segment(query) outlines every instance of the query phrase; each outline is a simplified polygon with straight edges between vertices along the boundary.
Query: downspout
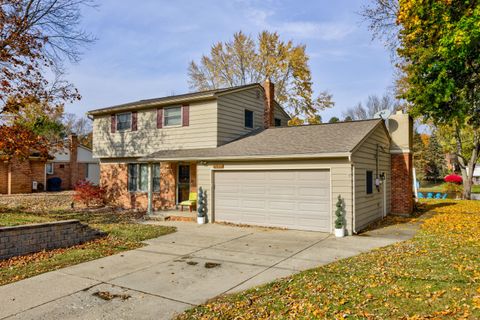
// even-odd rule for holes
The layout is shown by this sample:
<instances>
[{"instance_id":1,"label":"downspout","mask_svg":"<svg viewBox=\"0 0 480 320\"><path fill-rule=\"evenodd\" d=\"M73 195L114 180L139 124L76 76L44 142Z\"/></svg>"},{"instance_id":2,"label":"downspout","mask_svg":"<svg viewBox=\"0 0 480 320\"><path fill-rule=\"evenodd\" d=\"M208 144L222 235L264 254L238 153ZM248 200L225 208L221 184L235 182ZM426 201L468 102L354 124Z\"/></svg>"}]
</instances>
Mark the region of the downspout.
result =
<instances>
[{"instance_id":1,"label":"downspout","mask_svg":"<svg viewBox=\"0 0 480 320\"><path fill-rule=\"evenodd\" d=\"M355 193L356 195L355 186L355 181L356 183L355 176L355 166L352 162L351 166L352 170L352 234L357 234L356 228L356 224L355 217L356 216L355 211Z\"/></svg>"},{"instance_id":2,"label":"downspout","mask_svg":"<svg viewBox=\"0 0 480 320\"><path fill-rule=\"evenodd\" d=\"M152 215L153 211L153 188L152 169L152 163L148 163L148 198L147 211L147 215Z\"/></svg>"}]
</instances>

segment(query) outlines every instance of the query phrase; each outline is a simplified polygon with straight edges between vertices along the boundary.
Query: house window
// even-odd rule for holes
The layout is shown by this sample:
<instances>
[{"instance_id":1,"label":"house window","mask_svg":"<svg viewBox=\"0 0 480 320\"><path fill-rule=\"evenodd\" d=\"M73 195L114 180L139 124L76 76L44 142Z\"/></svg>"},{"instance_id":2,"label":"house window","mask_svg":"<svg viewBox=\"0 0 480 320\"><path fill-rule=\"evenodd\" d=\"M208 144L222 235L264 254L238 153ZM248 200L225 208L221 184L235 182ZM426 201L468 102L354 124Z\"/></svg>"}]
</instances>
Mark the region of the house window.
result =
<instances>
[{"instance_id":1,"label":"house window","mask_svg":"<svg viewBox=\"0 0 480 320\"><path fill-rule=\"evenodd\" d=\"M50 174L50 175L54 173L54 164L52 163L47 163L46 166L46 174Z\"/></svg>"},{"instance_id":2,"label":"house window","mask_svg":"<svg viewBox=\"0 0 480 320\"><path fill-rule=\"evenodd\" d=\"M116 117L117 121L116 126L117 131L123 131L131 129L132 119L132 114L130 113L120 113L122 114L117 114Z\"/></svg>"},{"instance_id":3,"label":"house window","mask_svg":"<svg viewBox=\"0 0 480 320\"><path fill-rule=\"evenodd\" d=\"M133 192L148 192L148 164L128 164L128 191ZM152 166L153 184L153 192L160 192L160 168L159 164L155 164Z\"/></svg>"},{"instance_id":4,"label":"house window","mask_svg":"<svg viewBox=\"0 0 480 320\"><path fill-rule=\"evenodd\" d=\"M158 164L153 164L153 169L152 167L153 173L153 191L156 192L160 192L160 165Z\"/></svg>"},{"instance_id":5,"label":"house window","mask_svg":"<svg viewBox=\"0 0 480 320\"><path fill-rule=\"evenodd\" d=\"M275 127L280 127L282 125L281 120L282 119L276 118L275 117L274 122Z\"/></svg>"},{"instance_id":6,"label":"house window","mask_svg":"<svg viewBox=\"0 0 480 320\"><path fill-rule=\"evenodd\" d=\"M165 108L164 111L164 126L180 126L182 123L182 111L181 107L173 107L169 108Z\"/></svg>"},{"instance_id":7,"label":"house window","mask_svg":"<svg viewBox=\"0 0 480 320\"><path fill-rule=\"evenodd\" d=\"M244 114L245 120L245 127L248 128L253 128L253 111L247 110L245 110L245 116Z\"/></svg>"},{"instance_id":8,"label":"house window","mask_svg":"<svg viewBox=\"0 0 480 320\"><path fill-rule=\"evenodd\" d=\"M373 192L373 172L371 171L366 171L366 193L368 194L372 194Z\"/></svg>"}]
</instances>

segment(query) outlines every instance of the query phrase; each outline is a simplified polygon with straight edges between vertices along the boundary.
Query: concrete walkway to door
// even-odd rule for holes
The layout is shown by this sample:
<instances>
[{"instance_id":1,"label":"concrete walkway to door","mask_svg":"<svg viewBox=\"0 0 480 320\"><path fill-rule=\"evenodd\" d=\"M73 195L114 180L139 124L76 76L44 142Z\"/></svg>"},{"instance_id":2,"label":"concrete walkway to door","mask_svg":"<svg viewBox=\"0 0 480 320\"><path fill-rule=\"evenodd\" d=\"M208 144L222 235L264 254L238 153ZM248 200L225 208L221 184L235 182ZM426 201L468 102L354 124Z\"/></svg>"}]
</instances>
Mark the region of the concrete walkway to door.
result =
<instances>
[{"instance_id":1,"label":"concrete walkway to door","mask_svg":"<svg viewBox=\"0 0 480 320\"><path fill-rule=\"evenodd\" d=\"M410 238L416 232L410 225L389 227L358 236L337 239L325 233L225 226L216 224L199 225L183 222L161 222L166 225L176 225L178 232L147 241L148 245L142 248L51 272L11 284L0 287L0 319L168 319L188 308L221 294L239 291L311 268Z\"/></svg>"}]
</instances>

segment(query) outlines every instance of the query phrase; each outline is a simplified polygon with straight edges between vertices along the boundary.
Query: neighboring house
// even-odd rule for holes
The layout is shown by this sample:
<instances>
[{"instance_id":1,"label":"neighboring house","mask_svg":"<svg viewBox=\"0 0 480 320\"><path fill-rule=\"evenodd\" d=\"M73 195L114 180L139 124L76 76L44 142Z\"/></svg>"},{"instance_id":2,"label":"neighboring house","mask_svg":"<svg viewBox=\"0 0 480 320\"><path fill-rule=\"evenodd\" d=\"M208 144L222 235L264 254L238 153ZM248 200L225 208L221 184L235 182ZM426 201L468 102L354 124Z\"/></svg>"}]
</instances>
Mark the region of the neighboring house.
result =
<instances>
[{"instance_id":1,"label":"neighboring house","mask_svg":"<svg viewBox=\"0 0 480 320\"><path fill-rule=\"evenodd\" d=\"M95 184L99 184L99 176L100 172L98 159L94 159L92 155L92 150L78 143L78 139L76 135L71 135L67 144L64 149L55 153L53 158L47 162L45 171L47 180L54 177L59 177L62 181L61 188L64 190L73 189L75 185L78 181L86 179Z\"/></svg>"},{"instance_id":2,"label":"neighboring house","mask_svg":"<svg viewBox=\"0 0 480 320\"><path fill-rule=\"evenodd\" d=\"M16 159L8 161L0 158L0 194L10 194L29 193L33 191L34 186L43 190L46 184L45 169L46 160L34 154L29 159L21 161Z\"/></svg>"},{"instance_id":3,"label":"neighboring house","mask_svg":"<svg viewBox=\"0 0 480 320\"><path fill-rule=\"evenodd\" d=\"M0 161L0 194L15 194L28 193L46 190L48 178L59 177L62 181L62 189L72 189L75 183L80 180L85 179L89 180L96 184L99 184L99 160L93 159L91 150L78 144L77 136L72 135L65 149L54 154L51 158L46 160L33 154L28 160L20 161L15 159L8 161Z\"/></svg>"},{"instance_id":4,"label":"neighboring house","mask_svg":"<svg viewBox=\"0 0 480 320\"><path fill-rule=\"evenodd\" d=\"M289 117L274 99L274 85L268 81L263 85L255 84L141 101L90 111L93 120L93 156L100 159L100 184L107 189L109 200L125 208L135 208L149 211L174 208L200 187L206 191L208 220L329 232L333 231L335 207L339 194L344 202L345 217L348 233L357 232L389 213L411 214L413 208L412 173L412 119L400 111L389 119L390 134L382 119L293 127L286 127Z\"/></svg>"},{"instance_id":5,"label":"neighboring house","mask_svg":"<svg viewBox=\"0 0 480 320\"><path fill-rule=\"evenodd\" d=\"M475 184L480 185L480 163L477 163L473 173L473 183Z\"/></svg>"}]
</instances>

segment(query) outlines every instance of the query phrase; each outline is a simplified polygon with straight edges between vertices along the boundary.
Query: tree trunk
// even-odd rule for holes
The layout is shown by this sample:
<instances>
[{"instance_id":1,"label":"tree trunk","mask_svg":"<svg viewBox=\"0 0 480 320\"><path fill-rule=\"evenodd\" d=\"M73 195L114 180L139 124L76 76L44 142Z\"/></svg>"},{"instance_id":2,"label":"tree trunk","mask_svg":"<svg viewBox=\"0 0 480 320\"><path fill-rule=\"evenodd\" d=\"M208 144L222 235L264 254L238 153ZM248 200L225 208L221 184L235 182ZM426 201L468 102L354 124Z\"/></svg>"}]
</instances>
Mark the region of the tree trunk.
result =
<instances>
[{"instance_id":1,"label":"tree trunk","mask_svg":"<svg viewBox=\"0 0 480 320\"><path fill-rule=\"evenodd\" d=\"M463 182L463 191L462 198L466 200L470 200L471 198L471 191L473 183L473 175L475 167L476 159L477 161L476 156L475 158L471 158L466 166L461 166L461 170Z\"/></svg>"},{"instance_id":2,"label":"tree trunk","mask_svg":"<svg viewBox=\"0 0 480 320\"><path fill-rule=\"evenodd\" d=\"M463 191L462 198L465 200L469 200L471 199L471 195L472 183L471 174L468 174L467 177L463 177Z\"/></svg>"}]
</instances>

